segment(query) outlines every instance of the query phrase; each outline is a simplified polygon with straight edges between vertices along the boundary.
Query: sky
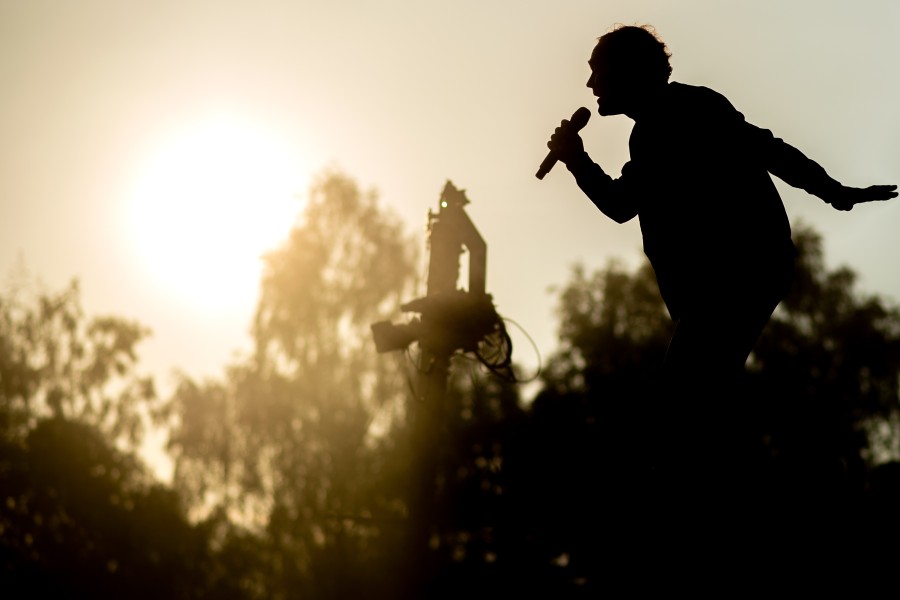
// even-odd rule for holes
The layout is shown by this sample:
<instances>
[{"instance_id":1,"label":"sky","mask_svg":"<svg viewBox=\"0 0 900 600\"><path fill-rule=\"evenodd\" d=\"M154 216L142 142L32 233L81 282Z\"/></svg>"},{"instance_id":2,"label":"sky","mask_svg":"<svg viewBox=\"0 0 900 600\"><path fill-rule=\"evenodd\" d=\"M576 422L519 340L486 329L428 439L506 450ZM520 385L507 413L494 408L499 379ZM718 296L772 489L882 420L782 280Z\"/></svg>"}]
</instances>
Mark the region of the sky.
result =
<instances>
[{"instance_id":1,"label":"sky","mask_svg":"<svg viewBox=\"0 0 900 600\"><path fill-rule=\"evenodd\" d=\"M383 205L401 216L411 232L424 232L425 217L448 179L468 193L470 216L488 245L487 287L500 314L521 324L546 358L556 346L555 296L549 289L566 284L574 262L598 269L613 259L634 267L643 259L637 221L618 226L597 211L560 166L540 182L534 175L553 129L579 106L596 106L587 87L587 60L596 39L616 23L652 23L672 51L673 80L712 88L724 94L752 123L767 128L820 163L839 181L854 186L900 183L900 4L892 0L766 0L480 1L377 0L255 1L0 0L0 275L22 264L52 290L77 277L87 314L113 314L142 322L154 332L139 348L141 371L155 375L164 392L175 368L198 378L220 376L225 365L250 347L248 331L257 297L260 254L285 238L315 175L336 168L378 193ZM859 289L899 304L900 201L867 205L839 214L816 198L778 183L790 218L807 222L823 234L828 266L847 265L859 273ZM593 159L615 176L626 161L630 119L594 115L582 134ZM528 368L538 364L530 344L513 328L514 358Z\"/></svg>"}]
</instances>

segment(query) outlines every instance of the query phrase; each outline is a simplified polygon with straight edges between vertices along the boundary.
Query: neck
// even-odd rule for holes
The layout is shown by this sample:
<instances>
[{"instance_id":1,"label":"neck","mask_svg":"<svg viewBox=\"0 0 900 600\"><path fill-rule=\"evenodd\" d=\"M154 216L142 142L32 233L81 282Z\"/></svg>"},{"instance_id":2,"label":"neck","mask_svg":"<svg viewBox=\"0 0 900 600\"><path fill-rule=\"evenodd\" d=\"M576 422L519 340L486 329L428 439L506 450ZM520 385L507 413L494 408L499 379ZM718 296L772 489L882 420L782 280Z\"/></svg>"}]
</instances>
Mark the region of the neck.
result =
<instances>
[{"instance_id":1,"label":"neck","mask_svg":"<svg viewBox=\"0 0 900 600\"><path fill-rule=\"evenodd\" d=\"M636 122L640 121L657 112L663 103L663 99L668 83L649 88L637 95L624 112L624 114Z\"/></svg>"}]
</instances>

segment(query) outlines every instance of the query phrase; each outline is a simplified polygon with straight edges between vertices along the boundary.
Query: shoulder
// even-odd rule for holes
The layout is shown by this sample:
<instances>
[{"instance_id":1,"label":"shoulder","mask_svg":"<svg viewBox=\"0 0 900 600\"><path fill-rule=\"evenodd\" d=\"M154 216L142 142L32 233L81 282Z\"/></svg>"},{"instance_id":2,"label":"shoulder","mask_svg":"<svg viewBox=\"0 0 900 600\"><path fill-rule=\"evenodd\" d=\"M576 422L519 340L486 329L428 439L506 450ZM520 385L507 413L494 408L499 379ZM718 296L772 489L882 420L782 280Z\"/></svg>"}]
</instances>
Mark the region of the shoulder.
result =
<instances>
[{"instance_id":1,"label":"shoulder","mask_svg":"<svg viewBox=\"0 0 900 600\"><path fill-rule=\"evenodd\" d=\"M722 94L707 87L690 85L672 81L668 85L668 92L671 98L679 103L694 104L701 105L705 107L724 109L735 110L733 106L727 98Z\"/></svg>"},{"instance_id":2,"label":"shoulder","mask_svg":"<svg viewBox=\"0 0 900 600\"><path fill-rule=\"evenodd\" d=\"M689 121L695 126L701 125L713 129L739 127L744 121L744 117L723 94L707 87L687 85L672 81L667 88L671 99L669 104L676 114Z\"/></svg>"}]
</instances>

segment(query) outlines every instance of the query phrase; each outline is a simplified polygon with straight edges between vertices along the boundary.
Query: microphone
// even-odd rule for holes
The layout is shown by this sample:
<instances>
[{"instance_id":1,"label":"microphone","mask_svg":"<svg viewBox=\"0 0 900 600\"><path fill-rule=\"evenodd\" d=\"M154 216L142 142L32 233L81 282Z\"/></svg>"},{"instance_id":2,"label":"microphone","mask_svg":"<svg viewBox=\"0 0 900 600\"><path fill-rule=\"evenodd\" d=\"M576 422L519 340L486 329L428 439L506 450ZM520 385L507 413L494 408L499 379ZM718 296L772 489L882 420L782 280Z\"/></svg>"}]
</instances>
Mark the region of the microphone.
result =
<instances>
[{"instance_id":1,"label":"microphone","mask_svg":"<svg viewBox=\"0 0 900 600\"><path fill-rule=\"evenodd\" d=\"M573 114L569 122L570 127L574 127L574 131L580 131L587 123L590 119L591 113L589 109L585 107L579 107ZM553 151L550 151L542 162L536 174L537 178L542 180L547 173L551 170L558 160Z\"/></svg>"}]
</instances>

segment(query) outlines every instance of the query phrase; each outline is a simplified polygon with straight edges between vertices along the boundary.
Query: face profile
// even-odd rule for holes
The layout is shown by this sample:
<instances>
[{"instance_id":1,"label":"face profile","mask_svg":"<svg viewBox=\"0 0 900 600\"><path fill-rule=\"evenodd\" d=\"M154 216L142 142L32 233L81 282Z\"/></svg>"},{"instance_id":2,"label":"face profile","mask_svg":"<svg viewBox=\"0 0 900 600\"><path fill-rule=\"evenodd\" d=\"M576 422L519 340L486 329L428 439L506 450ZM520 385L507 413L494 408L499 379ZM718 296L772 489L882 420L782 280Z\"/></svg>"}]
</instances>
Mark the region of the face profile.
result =
<instances>
[{"instance_id":1,"label":"face profile","mask_svg":"<svg viewBox=\"0 0 900 600\"><path fill-rule=\"evenodd\" d=\"M667 83L671 68L668 60L670 56L664 44L647 29L635 27L622 27L600 37L588 62L592 72L586 84L597 98L598 113L603 116L622 114L632 116L657 92Z\"/></svg>"},{"instance_id":2,"label":"face profile","mask_svg":"<svg viewBox=\"0 0 900 600\"><path fill-rule=\"evenodd\" d=\"M592 91L597 100L598 114L605 116L623 113L617 95L620 91L614 83L610 81L610 74L608 60L601 43L598 43L594 50L588 63L591 69L591 74L586 84Z\"/></svg>"}]
</instances>

